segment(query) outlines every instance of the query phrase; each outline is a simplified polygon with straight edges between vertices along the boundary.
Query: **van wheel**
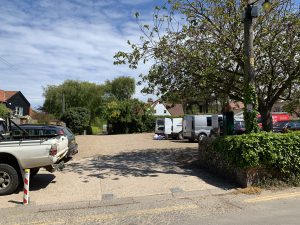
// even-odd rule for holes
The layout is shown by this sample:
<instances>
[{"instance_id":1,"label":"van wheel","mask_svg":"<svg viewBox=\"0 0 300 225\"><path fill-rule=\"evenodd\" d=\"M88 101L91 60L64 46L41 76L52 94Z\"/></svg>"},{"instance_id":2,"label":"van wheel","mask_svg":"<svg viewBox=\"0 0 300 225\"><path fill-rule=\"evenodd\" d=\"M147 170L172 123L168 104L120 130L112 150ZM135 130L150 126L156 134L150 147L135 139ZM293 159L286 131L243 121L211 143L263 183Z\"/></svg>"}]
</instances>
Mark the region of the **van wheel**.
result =
<instances>
[{"instance_id":1,"label":"van wheel","mask_svg":"<svg viewBox=\"0 0 300 225\"><path fill-rule=\"evenodd\" d=\"M207 135L202 133L198 135L198 141L200 141L204 139L206 136L207 138Z\"/></svg>"},{"instance_id":2,"label":"van wheel","mask_svg":"<svg viewBox=\"0 0 300 225\"><path fill-rule=\"evenodd\" d=\"M178 135L178 139L181 140L183 140L183 138L184 140L183 135L181 131Z\"/></svg>"},{"instance_id":3,"label":"van wheel","mask_svg":"<svg viewBox=\"0 0 300 225\"><path fill-rule=\"evenodd\" d=\"M17 172L16 169L9 165L5 164L0 164L0 195L7 195L13 193L18 188L19 184L19 177Z\"/></svg>"}]
</instances>

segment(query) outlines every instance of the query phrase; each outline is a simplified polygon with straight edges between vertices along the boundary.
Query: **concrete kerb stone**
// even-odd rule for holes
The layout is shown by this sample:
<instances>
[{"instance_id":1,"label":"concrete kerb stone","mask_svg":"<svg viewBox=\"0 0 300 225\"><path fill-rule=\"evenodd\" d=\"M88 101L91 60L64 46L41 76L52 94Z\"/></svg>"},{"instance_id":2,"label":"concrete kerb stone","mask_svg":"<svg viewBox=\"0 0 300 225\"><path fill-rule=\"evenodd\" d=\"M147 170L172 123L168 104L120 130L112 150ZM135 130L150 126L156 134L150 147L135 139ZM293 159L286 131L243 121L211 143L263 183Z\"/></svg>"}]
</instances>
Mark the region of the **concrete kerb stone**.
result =
<instances>
[{"instance_id":1,"label":"concrete kerb stone","mask_svg":"<svg viewBox=\"0 0 300 225\"><path fill-rule=\"evenodd\" d=\"M173 192L172 194L174 198L182 198L199 197L203 197L212 196L223 195L232 193L232 191L231 190L215 189L211 189L207 190L201 190L189 191L177 192Z\"/></svg>"},{"instance_id":2,"label":"concrete kerb stone","mask_svg":"<svg viewBox=\"0 0 300 225\"><path fill-rule=\"evenodd\" d=\"M89 208L94 208L108 206L115 206L127 204L132 204L136 203L133 198L118 198L120 199L116 199L109 201L108 200L102 201L104 200L100 201L98 200L90 201L89 204Z\"/></svg>"},{"instance_id":3,"label":"concrete kerb stone","mask_svg":"<svg viewBox=\"0 0 300 225\"><path fill-rule=\"evenodd\" d=\"M42 205L30 204L25 206L21 205L11 208L1 209L1 214L5 215L6 213L10 213L18 211L18 212L26 214L27 213L34 213L52 211L67 210L76 209L93 208L109 206L113 206L129 204L135 204L149 202L155 202L162 201L171 200L175 198L181 198L202 197L222 195L232 194L234 191L215 189L211 189L209 190L183 191L177 191L165 194L161 194L144 196L133 197L123 198L116 198L109 200L97 200L89 201L71 202L59 204L50 204Z\"/></svg>"}]
</instances>

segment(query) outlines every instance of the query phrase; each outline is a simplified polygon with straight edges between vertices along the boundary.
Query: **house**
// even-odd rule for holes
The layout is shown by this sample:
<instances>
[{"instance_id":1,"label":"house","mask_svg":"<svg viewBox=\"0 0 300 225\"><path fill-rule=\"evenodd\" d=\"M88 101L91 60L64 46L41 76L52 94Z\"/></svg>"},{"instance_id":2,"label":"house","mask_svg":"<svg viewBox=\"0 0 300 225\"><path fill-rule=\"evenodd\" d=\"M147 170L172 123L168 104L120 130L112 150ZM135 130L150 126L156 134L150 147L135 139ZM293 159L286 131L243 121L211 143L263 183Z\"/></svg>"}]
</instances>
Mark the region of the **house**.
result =
<instances>
[{"instance_id":1,"label":"house","mask_svg":"<svg viewBox=\"0 0 300 225\"><path fill-rule=\"evenodd\" d=\"M148 104L150 104L154 111L154 115L159 116L168 116L179 117L184 115L183 107L182 104L175 104L165 103L161 100L159 99L155 101L151 100L153 99L148 99Z\"/></svg>"},{"instance_id":2,"label":"house","mask_svg":"<svg viewBox=\"0 0 300 225\"><path fill-rule=\"evenodd\" d=\"M0 103L4 103L7 107L13 111L15 116L18 117L28 116L30 113L30 103L20 91L10 91L0 90Z\"/></svg>"}]
</instances>

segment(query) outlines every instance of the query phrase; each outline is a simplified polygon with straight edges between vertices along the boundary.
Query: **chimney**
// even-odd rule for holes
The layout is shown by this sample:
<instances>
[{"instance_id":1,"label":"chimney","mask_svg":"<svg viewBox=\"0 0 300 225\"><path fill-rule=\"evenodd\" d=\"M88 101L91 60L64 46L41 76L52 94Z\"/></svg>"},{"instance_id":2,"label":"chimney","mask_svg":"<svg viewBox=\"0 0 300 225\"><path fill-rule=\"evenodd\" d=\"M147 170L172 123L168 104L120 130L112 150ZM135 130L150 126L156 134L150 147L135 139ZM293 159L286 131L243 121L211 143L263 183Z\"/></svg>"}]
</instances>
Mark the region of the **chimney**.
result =
<instances>
[{"instance_id":1,"label":"chimney","mask_svg":"<svg viewBox=\"0 0 300 225\"><path fill-rule=\"evenodd\" d=\"M152 98L148 98L147 103L153 103L153 99Z\"/></svg>"}]
</instances>

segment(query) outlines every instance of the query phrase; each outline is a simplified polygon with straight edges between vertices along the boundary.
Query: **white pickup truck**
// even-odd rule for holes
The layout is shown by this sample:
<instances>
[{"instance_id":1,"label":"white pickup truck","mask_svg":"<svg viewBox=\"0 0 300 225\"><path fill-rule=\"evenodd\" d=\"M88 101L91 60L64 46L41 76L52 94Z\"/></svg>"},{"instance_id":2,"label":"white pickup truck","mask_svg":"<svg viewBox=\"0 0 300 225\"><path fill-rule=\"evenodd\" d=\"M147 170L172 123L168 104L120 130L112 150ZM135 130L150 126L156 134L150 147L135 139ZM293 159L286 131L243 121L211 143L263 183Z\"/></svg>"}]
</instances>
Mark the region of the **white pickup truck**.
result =
<instances>
[{"instance_id":1,"label":"white pickup truck","mask_svg":"<svg viewBox=\"0 0 300 225\"><path fill-rule=\"evenodd\" d=\"M49 170L53 164L59 161L64 158L68 151L68 140L66 136L58 136L50 138L36 139L35 140L31 139L13 140L15 139L4 139L2 135L2 140L0 136L0 195L4 195L13 193L17 189L19 185L22 181L23 173L24 169L32 169L33 173L37 172L39 168L44 167Z\"/></svg>"}]
</instances>

